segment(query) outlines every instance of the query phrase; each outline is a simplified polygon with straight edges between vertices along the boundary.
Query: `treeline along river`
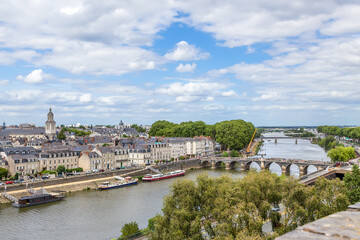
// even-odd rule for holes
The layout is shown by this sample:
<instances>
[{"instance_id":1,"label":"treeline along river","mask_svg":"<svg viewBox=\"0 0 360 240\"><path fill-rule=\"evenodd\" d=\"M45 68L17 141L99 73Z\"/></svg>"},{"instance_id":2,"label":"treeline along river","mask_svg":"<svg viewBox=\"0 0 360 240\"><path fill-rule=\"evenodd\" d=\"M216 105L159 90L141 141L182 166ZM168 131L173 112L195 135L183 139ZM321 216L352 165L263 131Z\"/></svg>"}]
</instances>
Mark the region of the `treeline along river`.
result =
<instances>
[{"instance_id":1,"label":"treeline along river","mask_svg":"<svg viewBox=\"0 0 360 240\"><path fill-rule=\"evenodd\" d=\"M165 180L157 182L141 183L136 186L132 186L124 188L105 191L85 191L72 193L64 200L59 202L20 209L14 208L10 205L5 205L0 207L0 239L97 239L108 239L120 236L120 229L126 222L136 221L140 228L146 228L148 219L154 217L157 213L161 213L162 201L163 197L169 192L169 188L172 182L183 178L195 180L198 175L205 171L211 176L219 176L226 173L230 173L234 177L242 177L245 173L237 169L226 171L225 169L188 171L185 177ZM265 154L269 157L294 158L308 160L328 160L325 153L319 146L312 144L307 140L299 140L297 146L294 140L288 139L281 139L275 144L273 140L265 142L258 154ZM282 173L275 165L270 167L271 171ZM296 167L293 167L291 173L296 175Z\"/></svg>"}]
</instances>

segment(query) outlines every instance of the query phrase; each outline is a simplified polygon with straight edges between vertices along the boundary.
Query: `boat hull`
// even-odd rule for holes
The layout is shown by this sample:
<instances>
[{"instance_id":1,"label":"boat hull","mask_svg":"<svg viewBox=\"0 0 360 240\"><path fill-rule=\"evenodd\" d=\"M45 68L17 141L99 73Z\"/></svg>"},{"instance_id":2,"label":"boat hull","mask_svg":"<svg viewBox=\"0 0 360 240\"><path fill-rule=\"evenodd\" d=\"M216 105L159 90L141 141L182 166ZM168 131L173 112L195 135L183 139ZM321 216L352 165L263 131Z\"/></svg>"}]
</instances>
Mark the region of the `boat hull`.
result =
<instances>
[{"instance_id":1,"label":"boat hull","mask_svg":"<svg viewBox=\"0 0 360 240\"><path fill-rule=\"evenodd\" d=\"M111 189L124 187L132 185L136 185L138 182L136 181L134 182L129 183L113 186L105 186L107 187L103 186L99 186L98 189L101 190L106 190Z\"/></svg>"},{"instance_id":2,"label":"boat hull","mask_svg":"<svg viewBox=\"0 0 360 240\"><path fill-rule=\"evenodd\" d=\"M171 175L164 176L156 178L149 178L143 177L142 181L144 182L148 182L157 181L170 178L184 176L185 174L185 172L182 173Z\"/></svg>"},{"instance_id":3,"label":"boat hull","mask_svg":"<svg viewBox=\"0 0 360 240\"><path fill-rule=\"evenodd\" d=\"M14 207L21 208L33 206L43 204L59 201L63 199L63 197L58 197L60 198L56 198L40 202L31 203L27 204L23 204L13 203L12 206Z\"/></svg>"}]
</instances>

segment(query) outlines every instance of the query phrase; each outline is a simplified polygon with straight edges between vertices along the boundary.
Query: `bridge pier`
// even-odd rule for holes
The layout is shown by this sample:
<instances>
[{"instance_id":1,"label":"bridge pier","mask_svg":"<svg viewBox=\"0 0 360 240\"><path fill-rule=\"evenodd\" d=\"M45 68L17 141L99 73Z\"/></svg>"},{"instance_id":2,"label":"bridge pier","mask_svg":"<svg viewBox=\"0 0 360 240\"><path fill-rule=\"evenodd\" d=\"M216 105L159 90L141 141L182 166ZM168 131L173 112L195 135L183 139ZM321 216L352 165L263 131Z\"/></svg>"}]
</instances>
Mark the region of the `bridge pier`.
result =
<instances>
[{"instance_id":1,"label":"bridge pier","mask_svg":"<svg viewBox=\"0 0 360 240\"><path fill-rule=\"evenodd\" d=\"M287 175L287 167L285 165L281 165L282 175Z\"/></svg>"},{"instance_id":2,"label":"bridge pier","mask_svg":"<svg viewBox=\"0 0 360 240\"><path fill-rule=\"evenodd\" d=\"M295 144L299 143L298 142L298 139L295 139Z\"/></svg>"},{"instance_id":3,"label":"bridge pier","mask_svg":"<svg viewBox=\"0 0 360 240\"><path fill-rule=\"evenodd\" d=\"M277 138L274 139L276 145L277 142Z\"/></svg>"},{"instance_id":4,"label":"bridge pier","mask_svg":"<svg viewBox=\"0 0 360 240\"><path fill-rule=\"evenodd\" d=\"M260 162L260 168L261 170L265 170L265 164L263 160L261 161Z\"/></svg>"},{"instance_id":5,"label":"bridge pier","mask_svg":"<svg viewBox=\"0 0 360 240\"><path fill-rule=\"evenodd\" d=\"M211 169L216 169L216 163L217 162L213 161L211 163Z\"/></svg>"},{"instance_id":6,"label":"bridge pier","mask_svg":"<svg viewBox=\"0 0 360 240\"><path fill-rule=\"evenodd\" d=\"M300 165L299 168L300 177L307 174L307 168L305 168L305 166Z\"/></svg>"},{"instance_id":7,"label":"bridge pier","mask_svg":"<svg viewBox=\"0 0 360 240\"><path fill-rule=\"evenodd\" d=\"M240 164L240 169L241 171L245 171L246 169L245 168L245 164L243 163Z\"/></svg>"},{"instance_id":8,"label":"bridge pier","mask_svg":"<svg viewBox=\"0 0 360 240\"><path fill-rule=\"evenodd\" d=\"M226 169L225 167L226 170L230 170L231 169L230 164L230 162L225 162Z\"/></svg>"}]
</instances>

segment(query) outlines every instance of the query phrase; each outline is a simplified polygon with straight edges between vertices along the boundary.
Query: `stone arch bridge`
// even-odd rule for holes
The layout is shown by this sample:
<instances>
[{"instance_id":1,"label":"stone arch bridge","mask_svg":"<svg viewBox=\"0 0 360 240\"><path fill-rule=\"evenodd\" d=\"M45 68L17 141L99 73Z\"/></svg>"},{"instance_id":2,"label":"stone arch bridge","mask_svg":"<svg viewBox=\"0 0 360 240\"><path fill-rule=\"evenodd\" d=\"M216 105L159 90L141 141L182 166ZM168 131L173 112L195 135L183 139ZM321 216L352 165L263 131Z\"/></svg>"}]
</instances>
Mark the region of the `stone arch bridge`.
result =
<instances>
[{"instance_id":1,"label":"stone arch bridge","mask_svg":"<svg viewBox=\"0 0 360 240\"><path fill-rule=\"evenodd\" d=\"M231 169L235 168L235 164L238 163L240 164L241 170L250 170L250 166L253 162L258 164L261 170L269 169L271 164L274 163L278 165L282 169L282 173L289 175L290 173L290 169L291 165L296 165L299 169L301 176L307 174L309 165L315 166L319 170L323 170L330 166L334 165L333 163L329 162L310 160L287 159L275 158L244 158L236 157L238 158L228 157L210 157L206 158L202 158L200 162L203 167L207 167L216 168L221 167L222 163L224 163L227 169Z\"/></svg>"}]
</instances>

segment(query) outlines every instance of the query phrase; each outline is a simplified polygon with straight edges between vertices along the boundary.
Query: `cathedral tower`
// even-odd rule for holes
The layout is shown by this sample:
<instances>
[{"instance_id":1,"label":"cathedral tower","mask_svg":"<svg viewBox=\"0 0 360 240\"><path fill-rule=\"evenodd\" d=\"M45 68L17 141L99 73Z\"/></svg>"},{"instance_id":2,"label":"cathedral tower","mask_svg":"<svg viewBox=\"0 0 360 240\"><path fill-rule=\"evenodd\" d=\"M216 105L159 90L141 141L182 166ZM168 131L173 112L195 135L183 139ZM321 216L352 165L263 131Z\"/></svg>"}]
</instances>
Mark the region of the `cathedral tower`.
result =
<instances>
[{"instance_id":1,"label":"cathedral tower","mask_svg":"<svg viewBox=\"0 0 360 240\"><path fill-rule=\"evenodd\" d=\"M45 133L47 137L48 135L49 140L53 140L56 135L56 122L54 120L54 113L53 115L52 111L50 107L49 112L47 115L47 121L45 123Z\"/></svg>"}]
</instances>

